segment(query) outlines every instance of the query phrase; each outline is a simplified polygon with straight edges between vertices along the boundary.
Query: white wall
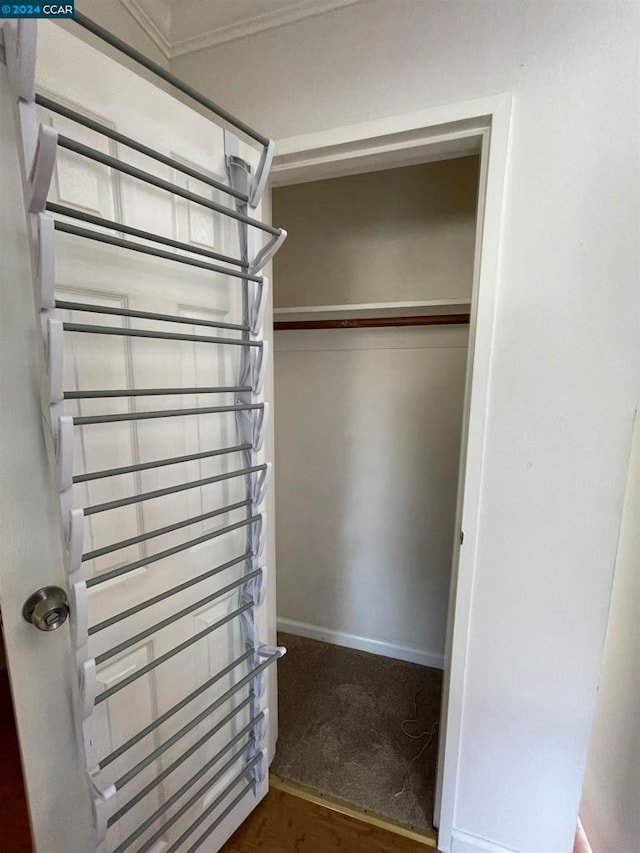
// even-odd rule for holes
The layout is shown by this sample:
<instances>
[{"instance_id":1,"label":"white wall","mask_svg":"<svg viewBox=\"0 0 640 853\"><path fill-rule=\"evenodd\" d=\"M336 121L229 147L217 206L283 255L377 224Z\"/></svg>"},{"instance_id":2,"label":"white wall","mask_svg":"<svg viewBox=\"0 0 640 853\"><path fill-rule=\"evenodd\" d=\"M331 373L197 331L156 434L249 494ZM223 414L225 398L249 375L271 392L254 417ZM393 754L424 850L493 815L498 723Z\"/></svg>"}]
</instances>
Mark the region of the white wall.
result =
<instances>
[{"instance_id":1,"label":"white wall","mask_svg":"<svg viewBox=\"0 0 640 853\"><path fill-rule=\"evenodd\" d=\"M640 417L636 423L614 580L609 623L581 807L581 816L594 853L617 851L633 853L640 843L640 521Z\"/></svg>"},{"instance_id":2,"label":"white wall","mask_svg":"<svg viewBox=\"0 0 640 853\"><path fill-rule=\"evenodd\" d=\"M640 366L638 347L638 22L639 4L622 2L478 2L474 0L370 0L341 10L176 60L174 69L250 122L278 138L502 92L513 92L514 104L506 193L480 525L466 684L455 827L468 836L526 853L567 853L571 848L587 753L606 624Z\"/></svg>"},{"instance_id":3,"label":"white wall","mask_svg":"<svg viewBox=\"0 0 640 853\"><path fill-rule=\"evenodd\" d=\"M278 625L284 630L432 666L442 666L456 498L468 334L466 326L440 328L280 331L275 334L275 404L277 597ZM274 261L274 303L280 307L471 297L479 159L464 158L273 189L273 218L291 234Z\"/></svg>"},{"instance_id":4,"label":"white wall","mask_svg":"<svg viewBox=\"0 0 640 853\"><path fill-rule=\"evenodd\" d=\"M284 630L430 666L442 667L452 546L467 348L467 327L276 332L275 385L277 603L279 627Z\"/></svg>"}]
</instances>

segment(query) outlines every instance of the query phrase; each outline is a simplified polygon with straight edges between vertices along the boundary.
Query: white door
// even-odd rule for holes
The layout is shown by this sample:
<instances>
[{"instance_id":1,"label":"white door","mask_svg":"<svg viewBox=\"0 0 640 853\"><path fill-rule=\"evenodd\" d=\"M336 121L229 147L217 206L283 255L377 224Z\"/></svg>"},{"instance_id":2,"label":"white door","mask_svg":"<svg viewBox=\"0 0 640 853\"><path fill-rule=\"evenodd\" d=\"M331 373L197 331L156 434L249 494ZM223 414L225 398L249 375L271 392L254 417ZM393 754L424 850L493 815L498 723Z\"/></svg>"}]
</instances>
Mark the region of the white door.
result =
<instances>
[{"instance_id":1,"label":"white door","mask_svg":"<svg viewBox=\"0 0 640 853\"><path fill-rule=\"evenodd\" d=\"M88 660L95 660L97 676L95 708L83 731L77 710L75 728L85 740L54 770L53 731L73 732L70 704L80 705L62 668L75 668L59 637L68 629L42 635L16 620L7 642L36 846L39 851L87 851L87 807L82 784L85 757L98 788L106 794L106 851L217 850L266 792L267 708L274 696L255 696L256 682L244 683L257 658L248 652L247 631L264 640L274 635L273 605L252 606L267 578L263 563L247 557L265 519L248 498L249 466L255 483L263 474L266 458L243 448L236 410L174 415L175 410L231 407L248 397L239 388L244 347L194 340L203 336L238 340L242 333L214 325L243 323L243 280L63 232L55 232L57 318L64 321L64 414L74 417L73 506L85 508L81 576L88 589ZM37 91L74 111L133 138L222 183L227 183L224 131L202 115L60 28L43 24L38 35ZM232 219L59 146L49 197L56 220L117 238L129 237L90 221L95 216L189 244L206 264L212 251L239 259L242 251L239 224ZM234 207L231 196L132 150L51 110L40 109L40 120L62 134L225 206ZM56 696L45 724L36 726L22 714L20 697L30 690L12 658L24 664L31 654L60 674L46 685ZM58 565L3 596L3 613L21 607L26 588L60 581ZM241 144L240 155L256 168L260 152ZM51 769L34 764L38 745L51 759ZM256 579L253 600L247 598L246 572ZM66 785L81 802L75 809L61 791ZM181 318L179 323L144 317L145 312ZM89 223L63 215L64 207L89 217ZM55 812L56 833L45 829ZM121 334L140 329L152 336Z\"/></svg>"}]
</instances>

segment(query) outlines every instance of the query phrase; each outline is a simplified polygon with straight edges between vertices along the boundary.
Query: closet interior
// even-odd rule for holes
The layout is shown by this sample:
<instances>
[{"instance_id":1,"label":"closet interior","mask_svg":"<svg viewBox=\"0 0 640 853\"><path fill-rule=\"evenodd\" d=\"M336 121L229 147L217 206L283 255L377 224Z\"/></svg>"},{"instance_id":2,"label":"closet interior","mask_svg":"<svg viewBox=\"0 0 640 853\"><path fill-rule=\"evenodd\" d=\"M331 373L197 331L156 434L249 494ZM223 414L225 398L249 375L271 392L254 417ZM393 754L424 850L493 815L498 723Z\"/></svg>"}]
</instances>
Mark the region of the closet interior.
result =
<instances>
[{"instance_id":1,"label":"closet interior","mask_svg":"<svg viewBox=\"0 0 640 853\"><path fill-rule=\"evenodd\" d=\"M432 830L448 596L454 537L476 234L479 156L465 156L272 188L273 219L290 234L274 263L275 474L278 632L289 652L279 666L279 732L272 774L427 834Z\"/></svg>"}]
</instances>

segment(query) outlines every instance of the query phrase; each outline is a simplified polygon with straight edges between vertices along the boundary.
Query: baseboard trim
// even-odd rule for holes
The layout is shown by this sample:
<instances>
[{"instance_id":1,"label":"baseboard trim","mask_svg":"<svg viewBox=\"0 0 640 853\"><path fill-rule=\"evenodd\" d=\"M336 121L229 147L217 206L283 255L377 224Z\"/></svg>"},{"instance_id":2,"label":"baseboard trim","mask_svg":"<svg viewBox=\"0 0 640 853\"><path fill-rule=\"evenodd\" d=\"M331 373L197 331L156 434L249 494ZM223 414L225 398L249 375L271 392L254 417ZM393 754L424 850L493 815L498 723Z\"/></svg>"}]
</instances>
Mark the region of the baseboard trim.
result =
<instances>
[{"instance_id":1,"label":"baseboard trim","mask_svg":"<svg viewBox=\"0 0 640 853\"><path fill-rule=\"evenodd\" d=\"M353 649L408 662L415 663L432 668L443 669L444 665L444 655L438 653L423 651L412 647L399 645L363 637L285 618L277 618L277 629L283 632Z\"/></svg>"},{"instance_id":2,"label":"baseboard trim","mask_svg":"<svg viewBox=\"0 0 640 853\"><path fill-rule=\"evenodd\" d=\"M451 853L519 853L514 848L506 847L469 833L454 829L452 833Z\"/></svg>"},{"instance_id":3,"label":"baseboard trim","mask_svg":"<svg viewBox=\"0 0 640 853\"><path fill-rule=\"evenodd\" d=\"M423 844L427 847L435 849L437 845L435 834L425 831L420 831L373 813L365 809L347 803L302 785L281 778L273 773L269 773L269 780L270 788L286 793L376 827Z\"/></svg>"}]
</instances>

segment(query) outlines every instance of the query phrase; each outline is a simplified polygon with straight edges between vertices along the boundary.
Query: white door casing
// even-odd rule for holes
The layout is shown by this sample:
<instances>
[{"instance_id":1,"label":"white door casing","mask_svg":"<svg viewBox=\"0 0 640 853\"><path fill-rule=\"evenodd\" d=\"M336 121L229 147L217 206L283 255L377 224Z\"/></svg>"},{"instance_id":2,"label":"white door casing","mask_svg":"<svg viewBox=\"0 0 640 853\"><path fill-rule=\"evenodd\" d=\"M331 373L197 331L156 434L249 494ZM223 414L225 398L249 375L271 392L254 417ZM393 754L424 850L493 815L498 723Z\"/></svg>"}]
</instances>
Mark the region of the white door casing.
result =
<instances>
[{"instance_id":1,"label":"white door casing","mask_svg":"<svg viewBox=\"0 0 640 853\"><path fill-rule=\"evenodd\" d=\"M232 472L244 468L243 453L234 453L79 482L73 488L73 506L85 507L83 576L89 586L89 626L94 626L246 552L247 526L207 539L212 531L247 519L245 475L110 509L93 510L111 501ZM240 617L224 620L239 607L239 586L218 597L215 592L242 579L246 560L226 570L90 635L88 655L96 660L98 697L93 719L97 755L104 760L246 651ZM47 23L39 28L36 89L55 100L220 181L227 183L224 132L211 121L66 31ZM205 809L215 818L240 789L216 806L216 797L242 770L250 742L240 734L251 721L246 689L236 693L122 784L109 805L110 816L141 795L107 830L107 849L168 850ZM242 323L242 280L56 232L56 300L231 323ZM64 390L228 387L238 384L241 347L65 331L64 342ZM241 251L237 222L59 147L49 201L239 258ZM74 476L240 444L234 412L87 424L74 429ZM213 686L103 766L97 780L102 790L122 779L248 672L239 666L218 679ZM54 113L40 110L40 120L67 136L229 207L230 197ZM233 393L66 399L63 413L78 417L234 404ZM56 315L66 322L221 336L229 334L201 326L135 319L65 309ZM51 846L41 833L42 813L61 806L60 796L32 795L29 762L25 754L25 772L37 850L82 850L72 826ZM243 798L206 841L206 849L216 850L267 791L266 777L252 795ZM50 737L50 730L69 728L70 687L60 678L58 715L38 731L19 719L21 742ZM42 660L60 668L60 635L33 637L20 626ZM144 667L219 622L225 623L141 677L132 678ZM273 605L255 609L257 637L273 636ZM206 519L156 537L146 535L168 524L207 514ZM22 677L11 664L18 635L6 637L14 692L20 693ZM50 786L82 778L71 761L61 778L44 780ZM195 539L192 546L153 562L149 556ZM259 152L241 142L240 155L256 168ZM184 607L190 612L158 630L146 632ZM131 677L131 682L101 702L100 693ZM266 709L274 689L271 679L260 708ZM23 603L3 595L3 611ZM212 820L205 820L185 844L191 844ZM234 511L212 514L219 508L241 503ZM98 553L116 543L124 543L116 551ZM179 757L193 746L193 753L182 763ZM189 785L208 761L212 766ZM236 748L220 753L237 736ZM193 804L181 814L183 804L193 798Z\"/></svg>"},{"instance_id":2,"label":"white door casing","mask_svg":"<svg viewBox=\"0 0 640 853\"><path fill-rule=\"evenodd\" d=\"M454 843L456 799L460 769L459 762L469 636L485 458L486 422L490 380L506 175L512 105L511 94L505 93L472 100L440 105L416 112L389 116L357 124L277 140L270 185L281 186L480 152L482 173L479 187L477 232L459 480L456 534L454 540L445 654L445 668L435 811L439 849L450 851ZM464 530L464 547L460 547L459 531Z\"/></svg>"}]
</instances>

